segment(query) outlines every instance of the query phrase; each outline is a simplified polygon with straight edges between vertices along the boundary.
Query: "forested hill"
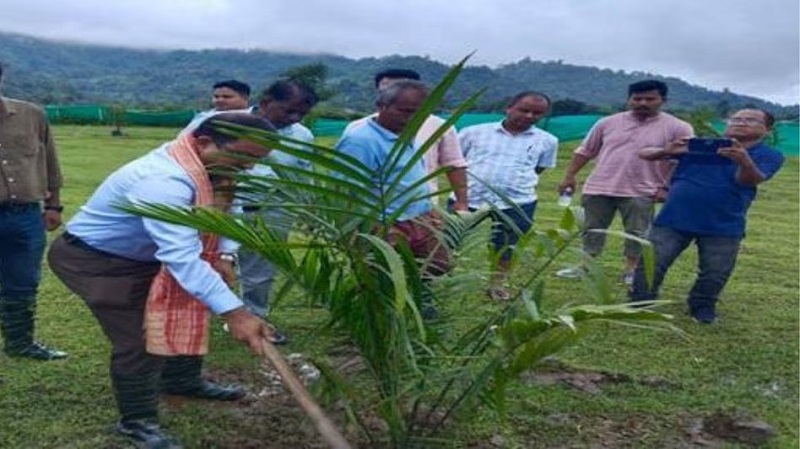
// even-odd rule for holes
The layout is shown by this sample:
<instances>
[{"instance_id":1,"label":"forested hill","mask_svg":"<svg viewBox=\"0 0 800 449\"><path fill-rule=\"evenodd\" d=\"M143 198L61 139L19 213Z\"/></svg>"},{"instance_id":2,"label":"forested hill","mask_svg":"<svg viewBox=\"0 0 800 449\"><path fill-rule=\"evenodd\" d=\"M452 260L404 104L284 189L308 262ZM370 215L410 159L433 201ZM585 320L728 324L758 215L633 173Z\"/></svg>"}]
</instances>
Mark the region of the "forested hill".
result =
<instances>
[{"instance_id":1,"label":"forested hill","mask_svg":"<svg viewBox=\"0 0 800 449\"><path fill-rule=\"evenodd\" d=\"M334 55L314 55L216 49L195 51L178 50L170 51L145 50L65 43L38 39L21 35L0 33L0 60L6 68L5 95L41 103L88 103L119 104L131 107L207 107L211 83L223 79L235 78L248 82L256 89L260 89L290 68L320 62L328 68L327 85L337 94L329 100L332 106L360 111L372 110L373 94L372 75L386 67L403 67L418 70L426 81L437 82L449 70L447 65L424 57L412 56L390 56L379 58L350 59ZM684 110L708 107L720 112L746 105L763 107L782 116L796 115L797 107L785 107L756 98L706 89L675 78L566 64L556 61L544 62L523 60L493 69L485 66L470 66L464 70L449 96L447 106L452 106L483 87L488 88L478 104L481 110L501 109L503 100L522 90L535 89L549 94L556 100L570 99L607 110L615 110L625 102L627 84L648 77L664 79L670 86L670 108ZM584 106L575 102L574 107L579 109Z\"/></svg>"}]
</instances>

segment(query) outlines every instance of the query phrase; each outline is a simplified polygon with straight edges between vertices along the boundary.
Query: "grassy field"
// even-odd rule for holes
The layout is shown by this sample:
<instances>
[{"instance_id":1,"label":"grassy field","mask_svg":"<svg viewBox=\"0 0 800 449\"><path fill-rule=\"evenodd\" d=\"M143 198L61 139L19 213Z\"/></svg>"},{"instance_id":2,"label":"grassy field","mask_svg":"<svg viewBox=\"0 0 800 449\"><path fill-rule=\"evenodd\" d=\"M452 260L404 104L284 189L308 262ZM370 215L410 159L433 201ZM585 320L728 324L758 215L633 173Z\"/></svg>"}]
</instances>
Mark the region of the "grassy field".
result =
<instances>
[{"instance_id":1,"label":"grassy field","mask_svg":"<svg viewBox=\"0 0 800 449\"><path fill-rule=\"evenodd\" d=\"M690 250L675 264L664 287L663 298L676 302L665 307L687 336L603 326L561 357L562 362L587 370L621 374L602 378L591 377L545 384L528 375L511 390L509 417L503 422L489 412L459 418L439 447L574 448L606 448L741 447L736 443L699 433L697 421L718 411L730 414L745 413L773 425L777 434L766 447L798 448L798 275L799 269L798 158L791 158L777 177L762 187L750 214L748 233L736 269L720 304L721 322L712 326L698 326L685 315L684 297L693 279L695 256ZM87 308L46 270L40 293L39 338L71 354L66 361L42 363L0 357L0 448L107 448L128 447L108 431L116 416L107 373L109 345ZM254 397L233 406L171 400L163 406L163 422L190 448L281 448L324 447L311 426L287 396ZM109 128L63 126L55 128L66 180L63 196L68 218L110 171L174 135L173 129L130 128L123 138L111 138ZM255 393L266 387L261 365L215 325L212 354L207 358L210 373L219 379L242 381ZM322 318L320 309L308 309L299 298L280 303L272 316L294 339L284 351L320 354L328 346L317 337ZM555 189L573 145L562 146L559 168L543 174L537 218L538 227L553 227L559 217ZM587 285L550 277L545 301L550 304L588 302ZM496 306L477 293L448 306L467 319ZM622 268L621 241L611 239L602 261L610 276L619 277ZM616 297L624 301L623 285L614 284Z\"/></svg>"}]
</instances>

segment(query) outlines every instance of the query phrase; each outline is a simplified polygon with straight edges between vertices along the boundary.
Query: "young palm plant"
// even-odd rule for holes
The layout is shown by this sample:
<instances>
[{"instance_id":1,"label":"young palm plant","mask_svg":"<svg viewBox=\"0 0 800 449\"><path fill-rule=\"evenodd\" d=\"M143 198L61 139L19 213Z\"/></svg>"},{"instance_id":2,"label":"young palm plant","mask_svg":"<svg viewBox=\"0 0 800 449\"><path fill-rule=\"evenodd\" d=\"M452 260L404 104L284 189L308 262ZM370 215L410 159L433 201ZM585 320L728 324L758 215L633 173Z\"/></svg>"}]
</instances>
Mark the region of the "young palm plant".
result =
<instances>
[{"instance_id":1,"label":"young palm plant","mask_svg":"<svg viewBox=\"0 0 800 449\"><path fill-rule=\"evenodd\" d=\"M260 218L250 221L209 208L177 208L153 203L121 206L131 212L225 236L256 252L277 266L291 287L297 288L314 303L327 309L330 331L344 338L354 347L364 362L370 390L350 388L350 380L322 360L318 361L330 389L347 403L348 415L360 424L364 410L370 407L386 422L391 447L406 447L418 440L433 438L457 411L485 404L503 412L506 386L526 370L578 340L593 322L602 321L670 329L669 317L648 309L611 304L606 290L599 287L593 304L548 310L544 306L543 273L580 233L573 211L566 211L559 229L530 233L522 239L515 252L532 254L537 264L527 273L515 298L488 316L480 318L465 332L452 324L460 318L476 319L468 310L445 313L437 320L425 321L419 310L430 295L436 304L452 303L484 287L486 276L456 271L429 284L421 276L430 260L416 260L405 242L388 244L387 233L410 203L449 193L449 188L417 198L408 193L445 172L441 168L403 190L398 183L436 140L477 100L479 93L467 99L431 137L417 148L413 143L419 126L441 101L466 62L466 57L445 76L399 137L383 170L374 172L355 159L326 146L310 144L245 128L227 126L229 132L311 162L310 170L266 161L280 176L276 178L239 175L240 190L249 198L270 198L256 204L265 208L281 208L295 223L293 238L285 243ZM441 245L449 249L456 265L479 252L485 230L480 224L491 211L485 210L461 217L440 212L444 228L435 230ZM386 175L399 163L402 152L412 151L410 162L393 177ZM386 205L401 198L405 205L393 214L386 214ZM386 438L371 435L366 425L361 426L370 440Z\"/></svg>"}]
</instances>

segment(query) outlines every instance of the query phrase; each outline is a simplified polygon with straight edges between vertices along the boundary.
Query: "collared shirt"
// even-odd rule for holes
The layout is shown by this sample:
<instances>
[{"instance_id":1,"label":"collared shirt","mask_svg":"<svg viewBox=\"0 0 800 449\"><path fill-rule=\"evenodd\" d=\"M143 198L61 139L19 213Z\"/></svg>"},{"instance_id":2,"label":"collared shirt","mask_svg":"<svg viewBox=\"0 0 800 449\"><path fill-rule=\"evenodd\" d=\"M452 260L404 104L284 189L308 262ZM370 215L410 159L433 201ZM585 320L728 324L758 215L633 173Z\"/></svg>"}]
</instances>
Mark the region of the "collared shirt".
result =
<instances>
[{"instance_id":1,"label":"collared shirt","mask_svg":"<svg viewBox=\"0 0 800 449\"><path fill-rule=\"evenodd\" d=\"M649 147L663 147L669 142L694 135L691 125L669 114L662 112L653 117L640 121L632 112L627 111L604 118L596 123L575 153L596 160L596 165L583 186L583 194L622 197L650 197L656 194L659 188L666 186L674 164L668 161L645 161L638 156L640 150Z\"/></svg>"},{"instance_id":2,"label":"collared shirt","mask_svg":"<svg viewBox=\"0 0 800 449\"><path fill-rule=\"evenodd\" d=\"M127 164L114 172L101 184L88 201L66 225L68 231L96 249L126 258L146 262L161 261L182 287L188 292L210 307L215 313L221 314L242 306L242 302L227 286L219 274L205 261L200 258L202 247L198 231L188 227L175 225L130 214L120 210L114 205L128 203L155 203L176 206L190 206L194 204L195 188L190 177L167 152L169 142L161 147Z\"/></svg>"},{"instance_id":3,"label":"collared shirt","mask_svg":"<svg viewBox=\"0 0 800 449\"><path fill-rule=\"evenodd\" d=\"M374 120L370 120L364 125L344 133L336 146L337 150L354 157L375 173L370 188L378 192L384 192L397 178L408 165L416 149L416 145L410 145L401 152L399 160L393 167L389 167L389 155L399 136L382 127ZM398 222L415 218L431 210L431 203L429 199L424 197L429 193L428 186L423 184L396 198L387 205L384 212L387 216L396 212L407 202L416 198L421 198L411 202L398 218ZM405 191L412 185L425 177L426 172L421 159L402 177L396 191L400 192Z\"/></svg>"},{"instance_id":4,"label":"collared shirt","mask_svg":"<svg viewBox=\"0 0 800 449\"><path fill-rule=\"evenodd\" d=\"M301 159L280 150L273 150L262 160L290 167L295 167L310 170L312 166L308 161ZM310 143L314 142L314 137L311 131L299 122L276 130L277 134L297 140ZM250 169L246 171L246 174L257 176L278 178L278 175L271 166L260 164L256 164ZM237 207L240 205L268 202L270 198L258 197L250 193L241 192L237 194L235 203ZM293 179L296 174L284 171L283 176ZM302 149L301 145L290 142L285 142L289 146L296 147Z\"/></svg>"},{"instance_id":5,"label":"collared shirt","mask_svg":"<svg viewBox=\"0 0 800 449\"><path fill-rule=\"evenodd\" d=\"M469 166L469 172L477 178L469 181L468 188L468 202L470 208L479 208L485 205L489 205L504 209L510 207L495 191L501 192L517 205L535 202L537 198L535 189L539 178L535 168L555 168L557 158L558 140L555 136L534 126L518 134L511 134L503 126L501 121L467 127L461 130L459 136L462 147Z\"/></svg>"},{"instance_id":6,"label":"collared shirt","mask_svg":"<svg viewBox=\"0 0 800 449\"><path fill-rule=\"evenodd\" d=\"M50 192L57 191L62 186L62 179L53 138L43 110L39 107L29 103L7 98L0 98L0 203L8 202L23 203L37 202L46 199Z\"/></svg>"},{"instance_id":7,"label":"collared shirt","mask_svg":"<svg viewBox=\"0 0 800 449\"><path fill-rule=\"evenodd\" d=\"M677 156L677 166L671 180L669 194L664 205L654 221L654 225L696 234L732 237L742 237L745 233L747 212L757 193L757 187L738 184L736 177L739 166L731 160L715 154L701 154L688 153ZM761 143L747 150L751 159L767 181L777 172L784 162L784 156L779 152Z\"/></svg>"},{"instance_id":8,"label":"collared shirt","mask_svg":"<svg viewBox=\"0 0 800 449\"><path fill-rule=\"evenodd\" d=\"M423 158L426 170L430 173L441 167L458 168L466 168L468 164L463 154L455 128L451 126L439 139L430 146ZM446 120L431 114L422 124L415 137L415 143L418 147L425 143ZM367 123L376 117L378 113L375 113L349 123L345 129L344 133L351 131ZM429 186L432 192L438 191L438 180L434 178L429 181Z\"/></svg>"},{"instance_id":9,"label":"collared shirt","mask_svg":"<svg viewBox=\"0 0 800 449\"><path fill-rule=\"evenodd\" d=\"M276 130L279 135L304 142L311 143L314 141L314 135L308 128L298 122L293 124ZM310 169L311 165L308 161L300 159L296 157L279 150L273 150L264 158L267 161L287 166L293 166L306 169ZM271 167L264 165L257 165L247 173L275 177L278 176ZM287 142L288 146L296 147L300 149L299 145Z\"/></svg>"}]
</instances>

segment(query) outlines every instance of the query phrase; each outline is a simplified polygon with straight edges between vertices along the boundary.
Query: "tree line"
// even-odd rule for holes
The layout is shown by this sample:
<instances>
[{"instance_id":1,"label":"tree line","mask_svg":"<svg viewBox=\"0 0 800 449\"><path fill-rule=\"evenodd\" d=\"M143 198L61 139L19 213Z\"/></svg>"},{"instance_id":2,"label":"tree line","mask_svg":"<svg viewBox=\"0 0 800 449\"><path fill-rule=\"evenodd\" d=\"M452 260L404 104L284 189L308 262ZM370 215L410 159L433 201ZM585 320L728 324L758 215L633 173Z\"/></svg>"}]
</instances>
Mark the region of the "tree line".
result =
<instances>
[{"instance_id":1,"label":"tree line","mask_svg":"<svg viewBox=\"0 0 800 449\"><path fill-rule=\"evenodd\" d=\"M0 59L6 68L5 95L44 104L86 103L121 104L131 108L154 109L208 108L211 84L222 79L236 78L248 83L257 91L281 76L315 76L322 81L323 108L335 116L358 115L373 110L374 95L373 74L388 67L405 67L420 72L424 80L432 84L439 82L449 69L448 65L427 57L398 55L353 59L328 54L308 55L264 51L224 50L147 50L56 42L19 35L0 33ZM547 93L553 100L553 115L565 115L615 112L624 107L627 84L645 78L663 79L670 86L669 109L673 111L712 110L719 116L730 110L748 106L762 107L784 119L797 119L798 106L783 106L757 98L737 94L727 90L715 91L691 84L678 78L640 72L628 72L567 64L561 61L535 61L528 58L497 67L466 66L441 106L445 111L480 89L487 89L473 109L477 112L501 111L508 99L519 91L533 89Z\"/></svg>"}]
</instances>

